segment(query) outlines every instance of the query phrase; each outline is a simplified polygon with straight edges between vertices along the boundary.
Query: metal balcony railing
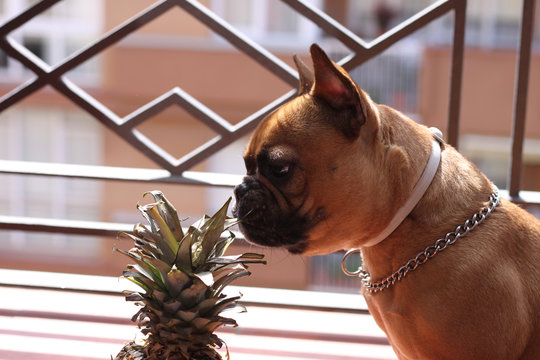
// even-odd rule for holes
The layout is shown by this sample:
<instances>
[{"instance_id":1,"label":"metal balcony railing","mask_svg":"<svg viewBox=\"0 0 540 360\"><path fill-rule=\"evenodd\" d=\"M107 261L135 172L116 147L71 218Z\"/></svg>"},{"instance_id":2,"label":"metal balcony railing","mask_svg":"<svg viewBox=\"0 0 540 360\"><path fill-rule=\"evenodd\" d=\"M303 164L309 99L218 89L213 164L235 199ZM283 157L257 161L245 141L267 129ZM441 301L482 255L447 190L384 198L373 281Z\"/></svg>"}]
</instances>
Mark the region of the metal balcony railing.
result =
<instances>
[{"instance_id":1,"label":"metal balcony railing","mask_svg":"<svg viewBox=\"0 0 540 360\"><path fill-rule=\"evenodd\" d=\"M180 87L173 88L125 116L120 116L64 75L71 70L97 56L126 37L167 12L178 8L185 11L284 82L295 88L298 82L296 71L260 44L255 42L197 1L193 0L160 0L54 66L46 63L22 45L13 34L27 23L63 0L41 0L0 26L0 48L9 58L18 62L32 74L32 78L0 97L0 113L26 99L44 87L49 87L69 100L157 165L159 169L131 168L17 161L0 159L0 173L22 175L133 182L162 183L225 187L232 187L240 181L240 176L193 171L193 168L238 139L250 133L266 115L295 96L296 90L289 91L247 116L235 125L200 102ZM399 41L447 14L454 14L448 114L446 133L448 142L457 147L459 138L461 89L462 85L467 0L439 0L395 27L371 41L366 41L308 2L300 0L281 0L299 14L314 23L328 35L351 50L336 62L348 70L352 70L381 54ZM531 53L533 33L535 0L523 0L523 6L512 125L512 147L508 190L503 194L514 201L525 204L540 204L539 193L520 191ZM137 126L150 120L172 104L178 106L216 133L215 137L181 158L176 158L138 131ZM19 272L15 276L8 270L0 270L0 285L5 289L88 293L105 295L117 292L109 286L112 278L93 278L99 284L93 287L90 276L82 282L76 277ZM129 224L10 216L4 215L0 217L0 229L7 230L105 236L115 236L120 231L129 231L133 225ZM246 302L253 306L341 312L366 315L366 305L357 303L358 297L347 303L347 295L340 295L321 304L320 294L316 297L311 293L285 294L271 290L263 295L260 289L247 296ZM282 328L268 331L261 327L247 330L247 336L310 338L319 341L345 342L389 346L384 337L285 332ZM7 306L0 309L0 316L23 316L61 320L75 320L58 313L35 311L20 312L17 308ZM114 314L109 316L76 314L75 319L88 322L101 322L107 324L123 324L124 320ZM0 330L11 337L17 335L16 329ZM70 334L60 336L64 339L78 337ZM45 336L25 332L26 336Z\"/></svg>"},{"instance_id":2,"label":"metal balcony railing","mask_svg":"<svg viewBox=\"0 0 540 360\"><path fill-rule=\"evenodd\" d=\"M11 33L58 2L60 0L45 0L39 2L0 27L0 47L10 57L17 60L34 73L35 77L0 98L0 111L4 111L48 84L72 101L160 166L164 170L139 169L135 170L53 164L31 164L4 160L0 162L0 171L4 173L74 177L79 178L166 182L215 186L230 186L237 182L237 177L189 172L191 168L242 136L249 133L264 116L294 96L294 91L287 93L249 116L234 126L178 87L173 89L124 117L120 117L63 75L70 70L93 57L159 16L175 7L182 8L287 83L296 86L297 76L295 71L261 46L255 43L196 1L164 0L157 3L113 30L56 66L47 65L10 37ZM321 11L305 2L294 0L283 1L348 47L353 52L338 62L348 71L381 53L395 43L448 12L454 12L454 36L452 58L450 97L448 115L447 140L454 145L458 144L460 102L463 66L466 0L445 0L437 2L371 42L366 42ZM176 159L164 151L155 143L140 134L135 127L174 103L181 107L219 135L181 159ZM513 200L524 201L519 196L527 96L534 17L534 0L525 0L523 4L522 26L513 125L511 167L509 177L509 195ZM13 229L103 234L109 226L80 226L73 224L47 226L36 221L23 221L17 218L1 217L3 226Z\"/></svg>"},{"instance_id":3,"label":"metal balcony railing","mask_svg":"<svg viewBox=\"0 0 540 360\"><path fill-rule=\"evenodd\" d=\"M234 125L179 87L174 88L125 116L120 116L65 76L67 72L98 55L150 22L175 8L185 11L287 84L297 87L297 72L261 45L253 41L196 0L161 0L54 66L47 64L31 52L12 36L15 31L62 0L41 0L0 26L0 49L10 58L19 62L33 74L32 78L0 97L0 113L24 100L42 88L49 87L68 99L160 167L160 169L133 169L102 166L76 165L0 160L0 173L103 180L113 180L231 187L239 181L239 176L192 171L193 167L251 131L266 115L295 96L296 91L290 91L275 99ZM306 1L296 0L281 0L299 14L313 22L329 36L343 44L351 51L337 62L349 71L374 58L393 45L446 14L453 13L454 19L447 128L447 141L454 146L459 145L460 107L463 67L465 27L467 0L439 0L372 41L365 41L321 10ZM538 193L522 192L520 188L531 52L534 24L535 0L523 0L523 7L512 126L512 148L507 197L519 203L540 203ZM138 131L136 127L152 118L172 104L179 106L218 135L182 158L176 158ZM93 235L113 235L130 227L124 224L0 216L0 229Z\"/></svg>"}]
</instances>

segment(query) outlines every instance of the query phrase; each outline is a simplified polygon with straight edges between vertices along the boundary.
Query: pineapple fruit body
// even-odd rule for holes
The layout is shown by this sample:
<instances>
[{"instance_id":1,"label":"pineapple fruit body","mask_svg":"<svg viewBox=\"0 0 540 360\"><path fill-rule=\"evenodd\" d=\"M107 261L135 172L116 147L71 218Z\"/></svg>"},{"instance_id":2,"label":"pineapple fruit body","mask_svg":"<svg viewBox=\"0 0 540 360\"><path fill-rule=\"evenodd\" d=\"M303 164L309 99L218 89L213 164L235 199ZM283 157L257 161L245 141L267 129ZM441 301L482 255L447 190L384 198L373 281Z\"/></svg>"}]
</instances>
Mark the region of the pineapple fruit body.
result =
<instances>
[{"instance_id":1,"label":"pineapple fruit body","mask_svg":"<svg viewBox=\"0 0 540 360\"><path fill-rule=\"evenodd\" d=\"M220 315L224 311L233 309L245 312L244 307L237 302L240 296L228 297L221 292L232 281L240 277L249 275L248 264L263 263L263 255L250 253L234 256L222 255L234 239L234 234L228 229L237 222L226 216L230 198L214 216L205 216L193 225L184 233L175 209L160 191L152 191L154 203L138 207L150 224L150 228L140 223L134 226L133 234L123 233L119 235L133 240L136 246L128 251L118 250L132 259L136 263L127 267L122 276L141 287L141 291L124 291L126 300L134 302L141 307L131 320L137 322L145 338L141 341L133 341L125 345L115 359L152 360L210 360L223 359L217 349L224 347L224 343L213 331L224 325L237 326L236 320Z\"/></svg>"}]
</instances>

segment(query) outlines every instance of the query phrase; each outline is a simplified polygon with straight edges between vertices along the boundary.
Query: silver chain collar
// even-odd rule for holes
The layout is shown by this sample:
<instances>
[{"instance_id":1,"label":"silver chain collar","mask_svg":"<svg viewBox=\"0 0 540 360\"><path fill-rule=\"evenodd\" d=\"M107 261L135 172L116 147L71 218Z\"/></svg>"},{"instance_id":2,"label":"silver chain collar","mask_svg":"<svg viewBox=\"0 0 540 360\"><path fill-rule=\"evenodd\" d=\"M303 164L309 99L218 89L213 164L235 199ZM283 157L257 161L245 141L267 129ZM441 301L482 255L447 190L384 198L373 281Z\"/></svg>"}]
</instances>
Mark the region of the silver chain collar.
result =
<instances>
[{"instance_id":1,"label":"silver chain collar","mask_svg":"<svg viewBox=\"0 0 540 360\"><path fill-rule=\"evenodd\" d=\"M475 214L462 225L460 225L452 232L447 233L444 237L437 240L434 245L430 245L420 252L413 258L408 261L393 273L380 281L372 282L370 274L360 266L357 271L351 272L346 269L346 262L348 257L353 253L360 253L360 249L353 249L346 253L343 259L342 264L343 271L348 275L359 276L367 292L374 293L380 292L390 287L405 277L410 272L417 269L421 265L425 263L437 254L456 242L460 238L479 225L495 208L499 204L500 196L498 188L494 185L494 190L490 197L488 205Z\"/></svg>"}]
</instances>

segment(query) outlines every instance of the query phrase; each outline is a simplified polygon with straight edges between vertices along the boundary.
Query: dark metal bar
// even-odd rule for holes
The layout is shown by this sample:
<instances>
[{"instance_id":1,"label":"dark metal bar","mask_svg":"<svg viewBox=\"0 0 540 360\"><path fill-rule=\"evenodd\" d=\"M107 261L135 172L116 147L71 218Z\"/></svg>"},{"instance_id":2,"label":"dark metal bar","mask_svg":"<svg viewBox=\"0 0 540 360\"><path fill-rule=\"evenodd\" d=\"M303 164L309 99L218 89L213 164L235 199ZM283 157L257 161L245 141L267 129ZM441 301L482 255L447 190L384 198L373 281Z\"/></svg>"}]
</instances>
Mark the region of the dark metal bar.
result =
<instances>
[{"instance_id":1,"label":"dark metal bar","mask_svg":"<svg viewBox=\"0 0 540 360\"><path fill-rule=\"evenodd\" d=\"M161 167L173 173L175 172L175 168L174 163L175 159L156 144L136 130L126 126L118 126L124 122L114 113L108 108L89 94L67 79L64 78L52 83L55 88L68 99L77 105L112 130L121 138Z\"/></svg>"},{"instance_id":2,"label":"dark metal bar","mask_svg":"<svg viewBox=\"0 0 540 360\"><path fill-rule=\"evenodd\" d=\"M111 112L73 83L63 79L52 83L55 88L117 133L137 149L160 166L177 175L199 163L237 139L239 135L230 133L231 128L227 122L196 105L194 99L184 97L179 94L182 108L193 114L201 121L219 133L219 137L213 139L179 160L174 158L156 144L139 132L133 129L129 121L140 123L142 119L133 117L122 120L116 119L114 114L107 114ZM214 30L218 32L234 45L287 82L297 84L296 72L276 57L242 35L197 2L181 2L176 3ZM109 33L108 35L57 68L52 72L57 76L70 69L136 29L174 5L174 1L169 1L166 6L162 2ZM165 105L158 102L151 102L159 110ZM119 129L116 125L121 122L123 126Z\"/></svg>"},{"instance_id":3,"label":"dark metal bar","mask_svg":"<svg viewBox=\"0 0 540 360\"><path fill-rule=\"evenodd\" d=\"M124 232L132 233L134 224L117 223L93 221L87 221L63 219L41 218L12 216L0 215L0 230L4 231L11 230L34 232L42 232L91 236L108 237L116 239L119 233ZM239 242L246 241L241 233L234 232L236 238ZM185 227L184 231L189 230ZM0 285L3 283L0 280Z\"/></svg>"},{"instance_id":4,"label":"dark metal bar","mask_svg":"<svg viewBox=\"0 0 540 360\"><path fill-rule=\"evenodd\" d=\"M450 80L450 94L448 114L447 139L448 143L457 148L458 146L460 113L463 72L465 33L466 14L467 0L456 2L454 24L453 47Z\"/></svg>"},{"instance_id":5,"label":"dark metal bar","mask_svg":"<svg viewBox=\"0 0 540 360\"><path fill-rule=\"evenodd\" d=\"M191 168L203 160L209 157L217 152L233 141L238 139L236 137L232 136L227 137L219 136L211 139L205 143L184 156L180 159L176 161L175 173L181 173ZM229 143L221 140L225 138L231 139Z\"/></svg>"},{"instance_id":6,"label":"dark metal bar","mask_svg":"<svg viewBox=\"0 0 540 360\"><path fill-rule=\"evenodd\" d=\"M12 105L25 98L41 88L47 84L46 78L44 76L49 70L49 66L36 56L18 43L15 40L7 38L6 39L2 38L0 41L0 46L7 55L14 58L27 68L35 73L39 77L28 80L0 98L0 112L3 111Z\"/></svg>"},{"instance_id":7,"label":"dark metal bar","mask_svg":"<svg viewBox=\"0 0 540 360\"><path fill-rule=\"evenodd\" d=\"M0 46L1 46L6 54L20 62L26 68L32 71L37 75L41 77L46 75L49 70L50 72L50 66L26 48L13 39L8 37L0 42Z\"/></svg>"},{"instance_id":8,"label":"dark metal bar","mask_svg":"<svg viewBox=\"0 0 540 360\"><path fill-rule=\"evenodd\" d=\"M119 126L123 121L114 113L100 102L73 83L67 79L64 78L52 83L55 88L68 99L77 105L112 130L125 141L161 167L173 173L175 173L174 158L152 141L136 130L126 126Z\"/></svg>"},{"instance_id":9,"label":"dark metal bar","mask_svg":"<svg viewBox=\"0 0 540 360\"><path fill-rule=\"evenodd\" d=\"M34 92L46 85L46 82L41 78L34 78L36 79L31 79L20 85L15 88L1 97L0 98L0 113L13 105L29 96Z\"/></svg>"},{"instance_id":10,"label":"dark metal bar","mask_svg":"<svg viewBox=\"0 0 540 360\"><path fill-rule=\"evenodd\" d=\"M516 83L514 103L514 111L512 131L512 155L510 161L509 192L511 196L519 196L521 181L523 162L522 158L525 130L525 125L527 105L528 85L529 79L531 51L534 28L535 4L535 0L523 0L521 31Z\"/></svg>"},{"instance_id":11,"label":"dark metal bar","mask_svg":"<svg viewBox=\"0 0 540 360\"><path fill-rule=\"evenodd\" d=\"M65 220L45 218L34 218L26 217L6 216L0 215L1 230L14 230L38 232L60 233L67 234L87 235L116 237L119 232L124 231L132 231L133 225L86 221Z\"/></svg>"}]
</instances>

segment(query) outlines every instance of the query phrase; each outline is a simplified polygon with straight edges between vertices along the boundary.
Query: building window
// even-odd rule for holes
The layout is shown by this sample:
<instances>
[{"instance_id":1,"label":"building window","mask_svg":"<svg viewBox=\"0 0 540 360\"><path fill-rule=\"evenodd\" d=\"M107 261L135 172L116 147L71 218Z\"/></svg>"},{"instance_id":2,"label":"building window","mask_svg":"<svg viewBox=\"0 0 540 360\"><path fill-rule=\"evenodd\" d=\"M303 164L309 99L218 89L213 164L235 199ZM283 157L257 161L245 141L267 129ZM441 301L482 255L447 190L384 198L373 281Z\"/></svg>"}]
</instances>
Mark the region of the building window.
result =
<instances>
[{"instance_id":1,"label":"building window","mask_svg":"<svg viewBox=\"0 0 540 360\"><path fill-rule=\"evenodd\" d=\"M31 52L43 61L48 62L48 57L46 53L48 47L47 47L43 38L39 37L28 36L23 38L23 45Z\"/></svg>"}]
</instances>

